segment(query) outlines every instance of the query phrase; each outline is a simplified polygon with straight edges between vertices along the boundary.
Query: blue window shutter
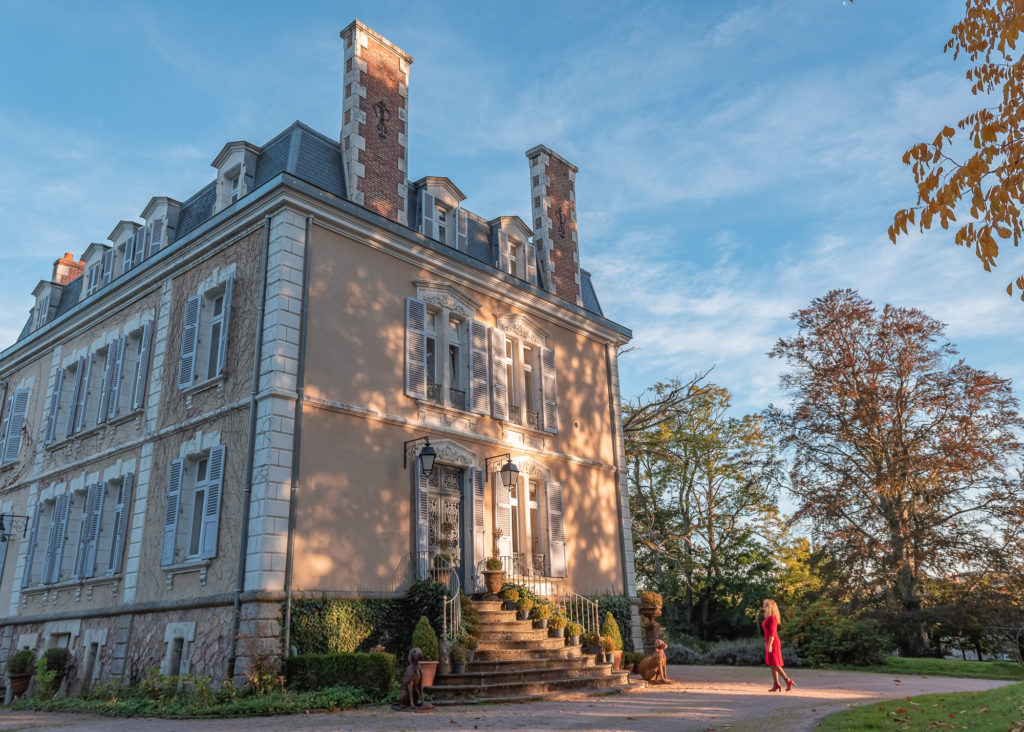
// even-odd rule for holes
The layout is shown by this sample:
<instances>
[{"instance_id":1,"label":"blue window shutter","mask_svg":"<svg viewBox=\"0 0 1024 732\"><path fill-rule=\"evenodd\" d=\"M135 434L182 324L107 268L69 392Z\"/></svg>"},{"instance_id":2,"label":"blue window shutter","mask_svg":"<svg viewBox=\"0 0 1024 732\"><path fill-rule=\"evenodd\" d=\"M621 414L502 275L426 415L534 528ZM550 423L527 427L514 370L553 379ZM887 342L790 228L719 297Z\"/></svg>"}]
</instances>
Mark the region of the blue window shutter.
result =
<instances>
[{"instance_id":1,"label":"blue window shutter","mask_svg":"<svg viewBox=\"0 0 1024 732\"><path fill-rule=\"evenodd\" d=\"M562 488L560 483L552 482L547 485L548 499L549 553L550 559L550 572L552 577L563 578L567 576L566 546L564 524L564 510Z\"/></svg>"},{"instance_id":2,"label":"blue window shutter","mask_svg":"<svg viewBox=\"0 0 1024 732\"><path fill-rule=\"evenodd\" d=\"M116 348L117 338L112 343L108 345L100 388L96 418L96 424L100 424L106 420L109 407L109 401L114 369L114 363L116 355Z\"/></svg>"},{"instance_id":3,"label":"blue window shutter","mask_svg":"<svg viewBox=\"0 0 1024 732\"><path fill-rule=\"evenodd\" d=\"M405 394L411 397L423 399L427 398L426 332L427 316L426 302L409 296L406 300L405 357Z\"/></svg>"},{"instance_id":4,"label":"blue window shutter","mask_svg":"<svg viewBox=\"0 0 1024 732\"><path fill-rule=\"evenodd\" d=\"M8 540L0 543L0 580L2 580L6 558L7 548L10 541L8 538ZM0 522L2 522L5 527L12 527L11 518L11 514L4 513L0 515Z\"/></svg>"},{"instance_id":5,"label":"blue window shutter","mask_svg":"<svg viewBox=\"0 0 1024 732\"><path fill-rule=\"evenodd\" d=\"M80 524L79 539L73 574L74 579L82 579L87 576L85 572L85 565L88 548L94 503L96 498L95 484L88 485L80 517Z\"/></svg>"},{"instance_id":6,"label":"blue window shutter","mask_svg":"<svg viewBox=\"0 0 1024 732\"><path fill-rule=\"evenodd\" d=\"M507 420L509 416L510 390L514 389L514 385L507 384L506 336L502 330L490 328L491 378L492 393L491 406L492 416L496 419Z\"/></svg>"},{"instance_id":7,"label":"blue window shutter","mask_svg":"<svg viewBox=\"0 0 1024 732\"><path fill-rule=\"evenodd\" d=\"M468 214L460 208L456 208L454 212L455 214L456 238L456 249L463 252L468 252Z\"/></svg>"},{"instance_id":8,"label":"blue window shutter","mask_svg":"<svg viewBox=\"0 0 1024 732\"><path fill-rule=\"evenodd\" d=\"M120 395L123 371L125 346L127 340L125 336L120 336L114 343L115 352L109 394L108 411L107 413L108 419L113 419L120 413Z\"/></svg>"},{"instance_id":9,"label":"blue window shutter","mask_svg":"<svg viewBox=\"0 0 1024 732\"><path fill-rule=\"evenodd\" d=\"M494 528L502 532L501 537L497 539L496 544L500 556L511 556L513 548L512 533L512 520L509 490L502 484L499 472L492 472L491 476L494 513Z\"/></svg>"},{"instance_id":10,"label":"blue window shutter","mask_svg":"<svg viewBox=\"0 0 1024 732\"><path fill-rule=\"evenodd\" d=\"M82 431L85 421L85 412L88 401L93 356L91 353L82 358L81 362L82 370L82 376L78 399L74 409L75 429L76 433Z\"/></svg>"},{"instance_id":11,"label":"blue window shutter","mask_svg":"<svg viewBox=\"0 0 1024 732\"><path fill-rule=\"evenodd\" d=\"M436 221L436 206L435 197L427 191L425 187L420 189L418 202L420 217L420 224L418 228L419 232L432 239L437 239L438 235Z\"/></svg>"},{"instance_id":12,"label":"blue window shutter","mask_svg":"<svg viewBox=\"0 0 1024 732\"><path fill-rule=\"evenodd\" d=\"M113 247L104 251L102 258L102 284L105 285L111 281L113 273L113 266L114 252Z\"/></svg>"},{"instance_id":13,"label":"blue window shutter","mask_svg":"<svg viewBox=\"0 0 1024 732\"><path fill-rule=\"evenodd\" d=\"M71 437L74 433L77 410L82 384L82 379L84 367L84 358L79 358L76 366L71 396L69 403L69 411L65 433L65 437Z\"/></svg>"},{"instance_id":14,"label":"blue window shutter","mask_svg":"<svg viewBox=\"0 0 1024 732\"><path fill-rule=\"evenodd\" d=\"M175 555L177 527L184 461L181 457L171 461L169 471L161 549L161 565L166 566L174 563Z\"/></svg>"},{"instance_id":15,"label":"blue window shutter","mask_svg":"<svg viewBox=\"0 0 1024 732\"><path fill-rule=\"evenodd\" d=\"M185 305L181 349L178 371L178 390L188 388L193 384L195 376L195 366L201 299L200 295L195 295L188 298Z\"/></svg>"},{"instance_id":16,"label":"blue window shutter","mask_svg":"<svg viewBox=\"0 0 1024 732\"><path fill-rule=\"evenodd\" d=\"M222 308L223 313L218 355L218 366L217 373L220 374L224 373L226 362L228 340L230 320L230 312L233 289L233 275L229 275L225 283L225 289L223 297Z\"/></svg>"},{"instance_id":17,"label":"blue window shutter","mask_svg":"<svg viewBox=\"0 0 1024 732\"><path fill-rule=\"evenodd\" d=\"M54 583L58 581L63 557L63 550L66 537L67 522L70 505L70 495L65 493L57 496L55 503L48 535L47 550L44 572L44 583Z\"/></svg>"},{"instance_id":18,"label":"blue window shutter","mask_svg":"<svg viewBox=\"0 0 1024 732\"><path fill-rule=\"evenodd\" d=\"M200 557L205 559L214 558L217 554L217 548L219 528L219 522L225 463L225 448L222 444L211 448L209 459L207 480L208 484L203 511L201 534Z\"/></svg>"},{"instance_id":19,"label":"blue window shutter","mask_svg":"<svg viewBox=\"0 0 1024 732\"><path fill-rule=\"evenodd\" d=\"M490 388L488 366L488 331L486 326L474 320L469 323L470 339L470 411L481 414L488 414L490 405L489 396Z\"/></svg>"},{"instance_id":20,"label":"blue window shutter","mask_svg":"<svg viewBox=\"0 0 1024 732\"><path fill-rule=\"evenodd\" d=\"M478 468L470 468L472 519L473 555L470 566L475 568L478 563L486 559L485 520L485 472Z\"/></svg>"},{"instance_id":21,"label":"blue window shutter","mask_svg":"<svg viewBox=\"0 0 1024 732\"><path fill-rule=\"evenodd\" d=\"M126 240L125 244L122 270L122 274L127 273L132 268L135 249L135 236L134 234Z\"/></svg>"},{"instance_id":22,"label":"blue window shutter","mask_svg":"<svg viewBox=\"0 0 1024 732\"><path fill-rule=\"evenodd\" d=\"M415 493L415 530L417 561L417 578L422 579L427 579L430 565L429 548L429 516L428 475L421 470L418 453L413 459L414 471L413 469Z\"/></svg>"},{"instance_id":23,"label":"blue window shutter","mask_svg":"<svg viewBox=\"0 0 1024 732\"><path fill-rule=\"evenodd\" d=\"M152 341L153 321L149 321L144 324L141 336L140 349L132 407L133 410L141 408L144 404L147 381L147 375L150 359Z\"/></svg>"},{"instance_id":24,"label":"blue window shutter","mask_svg":"<svg viewBox=\"0 0 1024 732\"><path fill-rule=\"evenodd\" d=\"M526 266L527 274L526 278L529 283L537 286L538 282L537 274L538 270L537 266L536 245L529 242L526 246Z\"/></svg>"},{"instance_id":25,"label":"blue window shutter","mask_svg":"<svg viewBox=\"0 0 1024 732\"><path fill-rule=\"evenodd\" d=\"M51 396L50 408L48 413L45 439L45 443L49 444L54 441L62 388L64 370L58 366L57 372L54 379L54 387Z\"/></svg>"},{"instance_id":26,"label":"blue window shutter","mask_svg":"<svg viewBox=\"0 0 1024 732\"><path fill-rule=\"evenodd\" d=\"M6 464L15 460L19 453L30 394L29 390L25 389L16 392L12 400L10 410L10 416L3 448L2 463Z\"/></svg>"},{"instance_id":27,"label":"blue window shutter","mask_svg":"<svg viewBox=\"0 0 1024 732\"><path fill-rule=\"evenodd\" d=\"M121 570L124 548L127 541L127 531L133 484L133 473L127 473L123 478L117 507L118 521L115 527L115 535L113 553L110 563L111 571L116 573Z\"/></svg>"},{"instance_id":28,"label":"blue window shutter","mask_svg":"<svg viewBox=\"0 0 1024 732\"><path fill-rule=\"evenodd\" d=\"M39 520L42 508L42 503L37 503L34 509L31 521L25 560L21 580L21 588L27 588L31 583L32 565L34 560L34 556L38 535Z\"/></svg>"},{"instance_id":29,"label":"blue window shutter","mask_svg":"<svg viewBox=\"0 0 1024 732\"><path fill-rule=\"evenodd\" d=\"M96 557L97 552L107 485L103 482L99 482L92 487L96 491L92 502L88 524L88 538L85 555L82 578L94 577L95 573Z\"/></svg>"},{"instance_id":30,"label":"blue window shutter","mask_svg":"<svg viewBox=\"0 0 1024 732\"><path fill-rule=\"evenodd\" d=\"M499 231L497 236L498 240L498 268L507 273L511 273L511 251L508 236L505 232Z\"/></svg>"},{"instance_id":31,"label":"blue window shutter","mask_svg":"<svg viewBox=\"0 0 1024 732\"><path fill-rule=\"evenodd\" d=\"M541 347L541 356L540 360L542 376L543 426L545 432L558 433L558 412L555 351L551 348Z\"/></svg>"}]
</instances>

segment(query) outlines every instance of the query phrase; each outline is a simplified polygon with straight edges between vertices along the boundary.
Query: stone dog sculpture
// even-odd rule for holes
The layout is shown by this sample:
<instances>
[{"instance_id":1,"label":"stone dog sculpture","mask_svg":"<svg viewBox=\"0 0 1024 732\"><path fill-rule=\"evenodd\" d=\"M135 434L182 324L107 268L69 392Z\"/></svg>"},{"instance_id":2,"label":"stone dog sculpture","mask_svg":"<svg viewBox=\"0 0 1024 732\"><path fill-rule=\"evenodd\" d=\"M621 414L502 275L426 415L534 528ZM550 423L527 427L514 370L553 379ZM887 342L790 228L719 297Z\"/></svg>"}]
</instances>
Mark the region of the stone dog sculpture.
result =
<instances>
[{"instance_id":1,"label":"stone dog sculpture","mask_svg":"<svg viewBox=\"0 0 1024 732\"><path fill-rule=\"evenodd\" d=\"M422 658L422 651L418 648L413 648L409 651L408 658L409 664L402 678L397 703L394 709L418 709L424 707L423 698L423 680L420 662Z\"/></svg>"},{"instance_id":2,"label":"stone dog sculpture","mask_svg":"<svg viewBox=\"0 0 1024 732\"><path fill-rule=\"evenodd\" d=\"M660 639L656 641L654 653L640 661L636 666L636 672L641 675L644 680L650 683L671 683L667 675L665 650L668 645Z\"/></svg>"}]
</instances>

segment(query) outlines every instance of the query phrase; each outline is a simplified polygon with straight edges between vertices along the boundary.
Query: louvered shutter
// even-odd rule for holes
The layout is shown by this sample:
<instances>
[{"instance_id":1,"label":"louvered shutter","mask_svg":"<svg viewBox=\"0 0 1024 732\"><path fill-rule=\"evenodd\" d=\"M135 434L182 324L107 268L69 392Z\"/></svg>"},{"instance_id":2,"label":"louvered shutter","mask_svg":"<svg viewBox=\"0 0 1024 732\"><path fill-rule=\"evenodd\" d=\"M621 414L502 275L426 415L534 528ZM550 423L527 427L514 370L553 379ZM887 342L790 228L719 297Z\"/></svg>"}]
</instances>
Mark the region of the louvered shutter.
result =
<instances>
[{"instance_id":1,"label":"louvered shutter","mask_svg":"<svg viewBox=\"0 0 1024 732\"><path fill-rule=\"evenodd\" d=\"M427 398L426 336L427 310L425 302L409 296L406 300L405 357L405 392L407 396L423 399Z\"/></svg>"},{"instance_id":2,"label":"louvered shutter","mask_svg":"<svg viewBox=\"0 0 1024 732\"><path fill-rule=\"evenodd\" d=\"M114 250L111 248L104 251L102 259L102 284L105 285L111 281L113 273Z\"/></svg>"},{"instance_id":3,"label":"louvered shutter","mask_svg":"<svg viewBox=\"0 0 1024 732\"><path fill-rule=\"evenodd\" d=\"M82 387L82 379L84 368L84 358L79 358L77 361L69 407L70 412L68 415L65 433L65 437L71 437L74 433L79 400Z\"/></svg>"},{"instance_id":4,"label":"louvered shutter","mask_svg":"<svg viewBox=\"0 0 1024 732\"><path fill-rule=\"evenodd\" d=\"M501 531L501 536L497 540L496 545L500 556L511 556L513 547L512 536L512 518L509 492L501 482L499 472L492 472L491 475L493 504L494 508L494 528Z\"/></svg>"},{"instance_id":5,"label":"louvered shutter","mask_svg":"<svg viewBox=\"0 0 1024 732\"><path fill-rule=\"evenodd\" d=\"M122 270L122 274L127 273L132 268L135 248L135 236L134 234L126 240L125 245Z\"/></svg>"},{"instance_id":6,"label":"louvered shutter","mask_svg":"<svg viewBox=\"0 0 1024 732\"><path fill-rule=\"evenodd\" d=\"M117 349L118 339L115 338L108 346L105 360L103 378L96 419L98 424L106 421L108 417L109 403L113 380L117 355Z\"/></svg>"},{"instance_id":7,"label":"louvered shutter","mask_svg":"<svg viewBox=\"0 0 1024 732\"><path fill-rule=\"evenodd\" d=\"M150 243L150 237L151 231L149 226L144 226L137 230L136 235L135 255L134 260L134 267L142 263L148 254L148 250Z\"/></svg>"},{"instance_id":8,"label":"louvered shutter","mask_svg":"<svg viewBox=\"0 0 1024 732\"><path fill-rule=\"evenodd\" d=\"M115 528L115 534L113 546L113 554L110 560L111 572L116 573L121 570L124 547L127 540L126 530L127 531L133 484L133 473L128 473L123 477L121 489L119 493L119 502L117 508L118 519Z\"/></svg>"},{"instance_id":9,"label":"louvered shutter","mask_svg":"<svg viewBox=\"0 0 1024 732\"><path fill-rule=\"evenodd\" d=\"M133 410L141 408L144 403L147 375L150 359L152 339L153 321L148 321L143 326L136 375L136 381L134 387Z\"/></svg>"},{"instance_id":10,"label":"louvered shutter","mask_svg":"<svg viewBox=\"0 0 1024 732\"><path fill-rule=\"evenodd\" d=\"M49 412L47 418L47 424L45 438L45 443L49 444L54 441L62 388L64 370L58 366L54 381L54 387L51 396L51 400Z\"/></svg>"},{"instance_id":11,"label":"louvered shutter","mask_svg":"<svg viewBox=\"0 0 1024 732\"><path fill-rule=\"evenodd\" d=\"M200 557L206 559L216 557L217 549L225 457L225 448L222 444L212 448L210 452L207 477L208 483L203 510L201 536Z\"/></svg>"},{"instance_id":12,"label":"louvered shutter","mask_svg":"<svg viewBox=\"0 0 1024 732\"><path fill-rule=\"evenodd\" d=\"M468 252L468 214L460 208L455 208L455 215L456 247L459 251Z\"/></svg>"},{"instance_id":13,"label":"louvered shutter","mask_svg":"<svg viewBox=\"0 0 1024 732\"><path fill-rule=\"evenodd\" d=\"M82 579L84 575L85 559L88 547L93 503L95 499L95 483L88 486L80 517L79 541L74 564L73 579Z\"/></svg>"},{"instance_id":14,"label":"louvered shutter","mask_svg":"<svg viewBox=\"0 0 1024 732\"><path fill-rule=\"evenodd\" d=\"M114 418L120 413L120 390L121 390L126 340L126 336L121 336L113 342L112 346L115 350L110 387L109 388L109 399L107 415L109 420Z\"/></svg>"},{"instance_id":15,"label":"louvered shutter","mask_svg":"<svg viewBox=\"0 0 1024 732\"><path fill-rule=\"evenodd\" d=\"M161 548L161 566L169 565L174 563L179 506L184 461L181 457L171 461L169 472Z\"/></svg>"},{"instance_id":16,"label":"louvered shutter","mask_svg":"<svg viewBox=\"0 0 1024 732\"><path fill-rule=\"evenodd\" d=\"M21 588L27 588L31 583L31 575L34 556L38 535L38 529L41 511L42 507L42 503L37 503L34 509L31 523L21 581Z\"/></svg>"},{"instance_id":17,"label":"louvered shutter","mask_svg":"<svg viewBox=\"0 0 1024 732\"><path fill-rule=\"evenodd\" d=\"M8 398L4 408L2 421L0 421L0 462L2 460L4 449L8 435L11 414L13 411L14 396L13 395Z\"/></svg>"},{"instance_id":18,"label":"louvered shutter","mask_svg":"<svg viewBox=\"0 0 1024 732\"><path fill-rule=\"evenodd\" d=\"M56 500L48 537L47 552L44 574L44 583L56 583L59 579L61 566L63 558L63 551L66 535L68 516L70 505L70 496L62 493Z\"/></svg>"},{"instance_id":19,"label":"louvered shutter","mask_svg":"<svg viewBox=\"0 0 1024 732\"><path fill-rule=\"evenodd\" d=\"M415 529L417 578L422 579L427 579L429 570L429 516L428 475L421 470L419 458L417 454L413 460L414 468L413 472L415 492Z\"/></svg>"},{"instance_id":20,"label":"louvered shutter","mask_svg":"<svg viewBox=\"0 0 1024 732\"><path fill-rule=\"evenodd\" d=\"M218 368L217 373L221 374L225 371L230 318L230 312L233 288L233 275L229 275L225 283L225 290L222 303L222 322L218 354Z\"/></svg>"},{"instance_id":21,"label":"louvered shutter","mask_svg":"<svg viewBox=\"0 0 1024 732\"><path fill-rule=\"evenodd\" d=\"M428 237L436 240L438 236L436 221L436 208L435 197L426 190L426 188L421 188L419 195L419 203L420 221L419 232Z\"/></svg>"},{"instance_id":22,"label":"louvered shutter","mask_svg":"<svg viewBox=\"0 0 1024 732\"><path fill-rule=\"evenodd\" d=\"M82 358L81 364L83 369L81 385L79 391L79 397L76 403L75 410L75 432L81 432L84 426L85 420L85 413L88 402L89 390L90 392L91 370L94 357L91 353Z\"/></svg>"},{"instance_id":23,"label":"louvered shutter","mask_svg":"<svg viewBox=\"0 0 1024 732\"><path fill-rule=\"evenodd\" d=\"M490 328L491 376L492 393L491 406L492 416L496 419L507 420L509 416L509 389L511 385L507 384L506 336L502 330Z\"/></svg>"},{"instance_id":24,"label":"louvered shutter","mask_svg":"<svg viewBox=\"0 0 1024 732\"><path fill-rule=\"evenodd\" d=\"M529 283L533 285L538 285L537 271L538 271L537 265L536 245L529 242L526 246L526 278Z\"/></svg>"},{"instance_id":25,"label":"louvered shutter","mask_svg":"<svg viewBox=\"0 0 1024 732\"><path fill-rule=\"evenodd\" d=\"M478 468L470 468L472 527L472 546L473 556L469 566L474 567L486 558L485 521L485 472Z\"/></svg>"},{"instance_id":26,"label":"louvered shutter","mask_svg":"<svg viewBox=\"0 0 1024 732\"><path fill-rule=\"evenodd\" d=\"M543 408L543 427L546 432L558 433L557 386L556 379L555 352L552 348L541 347L542 394Z\"/></svg>"},{"instance_id":27,"label":"louvered shutter","mask_svg":"<svg viewBox=\"0 0 1024 732\"><path fill-rule=\"evenodd\" d=\"M7 541L0 542L0 580L2 580L8 545L11 543L9 537ZM0 522L6 527L12 527L12 523L11 514L4 513L0 515Z\"/></svg>"},{"instance_id":28,"label":"louvered shutter","mask_svg":"<svg viewBox=\"0 0 1024 732\"><path fill-rule=\"evenodd\" d=\"M182 338L177 381L179 390L189 387L193 384L195 376L195 365L198 336L201 296L195 295L188 298L185 305Z\"/></svg>"},{"instance_id":29,"label":"louvered shutter","mask_svg":"<svg viewBox=\"0 0 1024 732\"><path fill-rule=\"evenodd\" d=\"M165 219L161 217L156 219L152 222L152 229L150 249L150 254L157 252L163 245L164 241L165 223Z\"/></svg>"},{"instance_id":30,"label":"louvered shutter","mask_svg":"<svg viewBox=\"0 0 1024 732\"><path fill-rule=\"evenodd\" d=\"M564 525L564 512L562 488L560 483L552 482L547 485L548 499L549 553L550 561L550 572L552 577L561 578L567 576L566 547Z\"/></svg>"},{"instance_id":31,"label":"louvered shutter","mask_svg":"<svg viewBox=\"0 0 1024 732\"><path fill-rule=\"evenodd\" d=\"M510 245L508 236L504 231L499 231L497 235L498 241L498 268L505 272L511 273L510 254Z\"/></svg>"},{"instance_id":32,"label":"louvered shutter","mask_svg":"<svg viewBox=\"0 0 1024 732\"><path fill-rule=\"evenodd\" d=\"M475 320L470 322L470 411L481 414L487 414L489 410L488 338L488 331L486 326Z\"/></svg>"},{"instance_id":33,"label":"louvered shutter","mask_svg":"<svg viewBox=\"0 0 1024 732\"><path fill-rule=\"evenodd\" d=\"M8 463L14 461L17 457L20 450L22 436L29 399L30 390L19 390L14 395L10 409L10 417L7 427L6 439L4 445L2 463Z\"/></svg>"},{"instance_id":34,"label":"louvered shutter","mask_svg":"<svg viewBox=\"0 0 1024 732\"><path fill-rule=\"evenodd\" d=\"M105 482L100 482L94 485L96 494L91 509L91 517L89 525L89 540L86 551L83 577L89 578L95 575L96 556L99 543L105 497L107 487Z\"/></svg>"}]
</instances>

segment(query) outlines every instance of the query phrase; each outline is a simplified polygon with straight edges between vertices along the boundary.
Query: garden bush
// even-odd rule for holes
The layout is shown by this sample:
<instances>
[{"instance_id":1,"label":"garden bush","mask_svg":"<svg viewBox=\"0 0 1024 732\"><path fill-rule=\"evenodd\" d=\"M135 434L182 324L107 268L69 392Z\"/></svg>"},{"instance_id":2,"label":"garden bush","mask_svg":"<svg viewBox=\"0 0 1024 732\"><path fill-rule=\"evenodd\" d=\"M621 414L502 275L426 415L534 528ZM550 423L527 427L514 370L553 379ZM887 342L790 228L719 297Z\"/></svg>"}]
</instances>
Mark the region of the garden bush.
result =
<instances>
[{"instance_id":1,"label":"garden bush","mask_svg":"<svg viewBox=\"0 0 1024 732\"><path fill-rule=\"evenodd\" d=\"M687 646L686 645L673 643L668 645L665 651L667 663L671 664L686 665L695 665L703 662L703 655Z\"/></svg>"},{"instance_id":2,"label":"garden bush","mask_svg":"<svg viewBox=\"0 0 1024 732\"><path fill-rule=\"evenodd\" d=\"M878 621L871 618L856 618L845 614L834 604L826 600L819 600L795 615L789 623L783 626L784 638L783 648L790 644L801 658L811 665L830 663L857 665L876 665L881 663L892 646L891 640Z\"/></svg>"},{"instance_id":3,"label":"garden bush","mask_svg":"<svg viewBox=\"0 0 1024 732\"><path fill-rule=\"evenodd\" d=\"M388 694L395 672L395 657L389 653L335 653L331 654L309 654L290 657L286 665L287 685L301 691L313 691L341 685L348 686L361 690L374 698L381 699Z\"/></svg>"},{"instance_id":4,"label":"garden bush","mask_svg":"<svg viewBox=\"0 0 1024 732\"><path fill-rule=\"evenodd\" d=\"M601 636L609 638L612 642L612 650L623 651L623 641L618 624L610 611L605 614L601 627Z\"/></svg>"},{"instance_id":5,"label":"garden bush","mask_svg":"<svg viewBox=\"0 0 1024 732\"><path fill-rule=\"evenodd\" d=\"M439 645L438 638L429 621L426 616L421 616L413 631L411 639L411 648L419 648L422 653L422 660L427 661L437 661L439 658Z\"/></svg>"},{"instance_id":6,"label":"garden bush","mask_svg":"<svg viewBox=\"0 0 1024 732\"><path fill-rule=\"evenodd\" d=\"M634 651L631 627L632 629L632 601L627 595L617 595L605 594L603 595L589 596L588 599L598 604L599 617L604 617L609 611L613 616L620 630L627 629L626 633L620 635L622 642L621 650L628 651Z\"/></svg>"}]
</instances>

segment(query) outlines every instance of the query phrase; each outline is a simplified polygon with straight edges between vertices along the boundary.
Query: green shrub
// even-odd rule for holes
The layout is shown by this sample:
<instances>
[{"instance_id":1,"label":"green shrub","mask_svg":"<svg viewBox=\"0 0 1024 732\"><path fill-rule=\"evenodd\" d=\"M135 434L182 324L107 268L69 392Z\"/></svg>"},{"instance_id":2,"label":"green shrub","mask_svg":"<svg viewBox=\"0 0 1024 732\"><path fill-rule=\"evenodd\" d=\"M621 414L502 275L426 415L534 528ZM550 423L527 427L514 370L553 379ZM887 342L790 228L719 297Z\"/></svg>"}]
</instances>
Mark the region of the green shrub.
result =
<instances>
[{"instance_id":1,"label":"green shrub","mask_svg":"<svg viewBox=\"0 0 1024 732\"><path fill-rule=\"evenodd\" d=\"M413 632L411 640L411 648L419 648L422 652L422 660L427 661L437 661L439 658L439 647L438 638L427 617L421 616Z\"/></svg>"},{"instance_id":2,"label":"green shrub","mask_svg":"<svg viewBox=\"0 0 1024 732\"><path fill-rule=\"evenodd\" d=\"M503 565L501 559L495 556L496 557L491 557L486 560L485 567L486 571L499 571L503 569Z\"/></svg>"},{"instance_id":3,"label":"green shrub","mask_svg":"<svg viewBox=\"0 0 1024 732\"><path fill-rule=\"evenodd\" d=\"M601 633L602 637L611 639L613 646L612 650L623 651L623 640L617 623L613 615L610 611L605 614L601 627Z\"/></svg>"},{"instance_id":4,"label":"green shrub","mask_svg":"<svg viewBox=\"0 0 1024 732\"><path fill-rule=\"evenodd\" d=\"M516 604L518 610L528 612L530 612L534 606L534 602L531 598L527 597L520 597Z\"/></svg>"},{"instance_id":5,"label":"green shrub","mask_svg":"<svg viewBox=\"0 0 1024 732\"><path fill-rule=\"evenodd\" d=\"M613 640L608 637L602 637L600 643L602 650L606 653L610 653L615 650Z\"/></svg>"},{"instance_id":6,"label":"green shrub","mask_svg":"<svg viewBox=\"0 0 1024 732\"><path fill-rule=\"evenodd\" d=\"M455 643L452 647L450 653L451 659L453 663L465 663L467 656L467 649L462 643Z\"/></svg>"},{"instance_id":7,"label":"green shrub","mask_svg":"<svg viewBox=\"0 0 1024 732\"><path fill-rule=\"evenodd\" d=\"M395 657L388 653L339 653L335 654L309 654L290 657L287 661L287 682L290 687L303 691L319 690L341 685L349 686L363 691L372 697L380 699L386 696L390 689L395 672Z\"/></svg>"},{"instance_id":8,"label":"green shrub","mask_svg":"<svg viewBox=\"0 0 1024 732\"><path fill-rule=\"evenodd\" d=\"M598 644L600 637L596 632L592 631L587 631L583 634L581 643L585 646L592 646Z\"/></svg>"},{"instance_id":9,"label":"green shrub","mask_svg":"<svg viewBox=\"0 0 1024 732\"><path fill-rule=\"evenodd\" d=\"M789 642L800 657L809 664L837 663L855 665L876 665L881 663L892 646L891 639L878 622L871 618L855 618L845 614L834 604L826 600L819 600L795 615L787 625L782 626L785 640Z\"/></svg>"},{"instance_id":10,"label":"green shrub","mask_svg":"<svg viewBox=\"0 0 1024 732\"><path fill-rule=\"evenodd\" d=\"M620 629L632 629L632 600L626 595L614 595L606 594L588 597L591 601L595 601L598 605L599 617L604 617L606 613L611 612L617 624ZM621 650L630 651L635 651L631 631L624 636L620 635L623 644Z\"/></svg>"},{"instance_id":11,"label":"green shrub","mask_svg":"<svg viewBox=\"0 0 1024 732\"><path fill-rule=\"evenodd\" d=\"M462 618L461 636L471 635L479 637L480 631L480 626L479 613L468 596L464 593L460 592L460 603Z\"/></svg>"},{"instance_id":12,"label":"green shrub","mask_svg":"<svg viewBox=\"0 0 1024 732\"><path fill-rule=\"evenodd\" d=\"M569 637L573 637L578 636L582 633L583 629L582 625L574 622L569 622L566 626L566 635Z\"/></svg>"},{"instance_id":13,"label":"green shrub","mask_svg":"<svg viewBox=\"0 0 1024 732\"><path fill-rule=\"evenodd\" d=\"M624 652L622 658L621 664L622 668L628 668L641 661L646 656L641 652Z\"/></svg>"},{"instance_id":14,"label":"green shrub","mask_svg":"<svg viewBox=\"0 0 1024 732\"><path fill-rule=\"evenodd\" d=\"M8 675L26 675L34 672L36 661L36 655L34 651L26 648L16 652L7 660L6 667Z\"/></svg>"},{"instance_id":15,"label":"green shrub","mask_svg":"<svg viewBox=\"0 0 1024 732\"><path fill-rule=\"evenodd\" d=\"M681 665L693 665L702 663L704 659L702 654L683 644L669 644L665 650L667 663Z\"/></svg>"},{"instance_id":16,"label":"green shrub","mask_svg":"<svg viewBox=\"0 0 1024 732\"><path fill-rule=\"evenodd\" d=\"M477 635L467 634L462 640L462 644L470 651L475 651L478 645L479 640Z\"/></svg>"},{"instance_id":17,"label":"green shrub","mask_svg":"<svg viewBox=\"0 0 1024 732\"><path fill-rule=\"evenodd\" d=\"M556 629L566 628L568 623L567 619L563 615L559 615L555 614L549 621L548 626L551 628Z\"/></svg>"},{"instance_id":18,"label":"green shrub","mask_svg":"<svg viewBox=\"0 0 1024 732\"><path fill-rule=\"evenodd\" d=\"M538 604L532 608L530 617L534 620L548 620L551 616L551 607L547 604Z\"/></svg>"},{"instance_id":19,"label":"green shrub","mask_svg":"<svg viewBox=\"0 0 1024 732\"><path fill-rule=\"evenodd\" d=\"M511 603L516 603L519 599L519 594L518 590L514 587L507 587L502 590L501 594L504 600Z\"/></svg>"},{"instance_id":20,"label":"green shrub","mask_svg":"<svg viewBox=\"0 0 1024 732\"><path fill-rule=\"evenodd\" d=\"M53 671L58 675L64 675L69 671L71 664L72 656L69 649L55 647L47 649L44 653L44 657L47 670Z\"/></svg>"}]
</instances>

